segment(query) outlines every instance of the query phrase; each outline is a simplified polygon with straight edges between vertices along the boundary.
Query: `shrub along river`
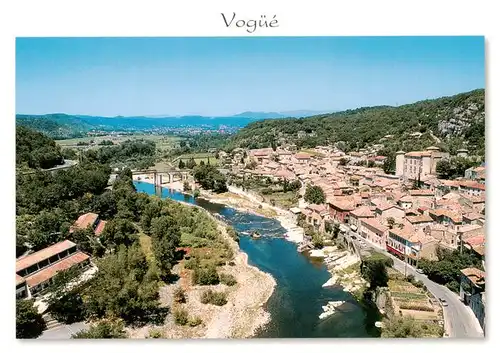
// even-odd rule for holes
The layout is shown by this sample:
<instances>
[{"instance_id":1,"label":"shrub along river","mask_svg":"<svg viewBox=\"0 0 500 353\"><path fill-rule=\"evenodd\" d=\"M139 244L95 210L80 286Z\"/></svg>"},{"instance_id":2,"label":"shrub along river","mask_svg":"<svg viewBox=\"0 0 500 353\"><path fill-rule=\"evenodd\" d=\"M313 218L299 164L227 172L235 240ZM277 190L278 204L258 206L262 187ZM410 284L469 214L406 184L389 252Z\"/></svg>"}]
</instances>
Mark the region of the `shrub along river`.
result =
<instances>
[{"instance_id":1,"label":"shrub along river","mask_svg":"<svg viewBox=\"0 0 500 353\"><path fill-rule=\"evenodd\" d=\"M248 254L249 263L270 274L275 278L277 285L266 306L271 315L271 322L259 331L256 337L271 338L347 337L379 337L379 331L374 325L378 318L376 310L365 308L339 286L325 288L321 286L331 277L323 263L311 259L297 251L297 245L282 238L286 231L277 220L267 218L239 211L224 205L213 203L203 199L197 198L166 188L161 188L162 197L197 205L214 214L220 215L224 221L233 226L240 236L240 249ZM329 301L346 301L333 315L321 320L318 316L323 312L322 307ZM134 183L138 192L144 192L152 195L156 194L154 184L137 181ZM255 240L248 235L257 230L263 237Z\"/></svg>"}]
</instances>

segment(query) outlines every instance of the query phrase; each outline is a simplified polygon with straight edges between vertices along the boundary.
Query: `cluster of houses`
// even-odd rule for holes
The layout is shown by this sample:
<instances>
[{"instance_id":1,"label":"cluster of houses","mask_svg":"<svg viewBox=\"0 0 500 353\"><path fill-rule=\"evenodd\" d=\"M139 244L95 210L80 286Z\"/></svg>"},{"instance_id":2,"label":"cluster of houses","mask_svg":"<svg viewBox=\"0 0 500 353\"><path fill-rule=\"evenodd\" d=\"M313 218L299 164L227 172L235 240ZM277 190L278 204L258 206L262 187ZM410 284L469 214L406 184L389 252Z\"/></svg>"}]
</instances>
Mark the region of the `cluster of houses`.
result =
<instances>
[{"instance_id":1,"label":"cluster of houses","mask_svg":"<svg viewBox=\"0 0 500 353\"><path fill-rule=\"evenodd\" d=\"M432 146L423 151L406 153L402 151L397 153L395 175L386 174L380 167L385 157L376 155L373 151L362 150L347 154L334 148L318 146L314 149L298 152L278 148L274 150L270 148L239 152L241 156L246 155L245 163L251 162L255 167L251 169L241 167L241 161L235 161L233 172L242 175L262 176L277 180L300 180L303 185L313 185L321 187L327 199L323 205L306 204L294 208L291 212L304 214L306 220L317 232L324 232L328 223L338 223L344 229L355 231L373 245L386 250L413 266L417 266L420 259L437 260L437 248L454 249L467 248L484 262L485 232L485 166L470 168L463 177L455 180L442 180L436 177L436 163L449 155ZM482 280L471 277L483 272L478 269L464 269L464 275L472 284ZM360 166L355 163L345 163L345 161L373 160L372 167ZM481 317L478 301L470 300L475 306L477 317ZM467 150L459 150L459 156L467 156ZM415 189L415 181L419 181L420 187Z\"/></svg>"},{"instance_id":2,"label":"cluster of houses","mask_svg":"<svg viewBox=\"0 0 500 353\"><path fill-rule=\"evenodd\" d=\"M16 299L29 299L34 298L35 302L46 294L49 288L53 283L54 278L59 272L67 270L71 268L79 268L85 273L95 272L96 268L92 263L90 255L80 250L77 244L69 240L64 240L38 251L26 254L16 259ZM90 227L97 238L100 236L107 222L100 220L98 215L94 213L88 213L80 216L71 227L70 232L74 232L77 229L85 229ZM39 308L44 308L43 303L38 303Z\"/></svg>"}]
</instances>

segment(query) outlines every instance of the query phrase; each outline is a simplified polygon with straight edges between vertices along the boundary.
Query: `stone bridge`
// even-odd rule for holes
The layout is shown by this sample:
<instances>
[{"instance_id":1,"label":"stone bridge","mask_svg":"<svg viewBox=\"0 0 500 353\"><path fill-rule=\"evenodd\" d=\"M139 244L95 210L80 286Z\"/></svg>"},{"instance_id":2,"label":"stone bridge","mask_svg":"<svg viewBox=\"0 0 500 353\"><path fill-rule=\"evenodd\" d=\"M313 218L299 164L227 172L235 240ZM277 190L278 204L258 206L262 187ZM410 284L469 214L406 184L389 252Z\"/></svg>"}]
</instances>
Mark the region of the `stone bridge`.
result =
<instances>
[{"instance_id":1,"label":"stone bridge","mask_svg":"<svg viewBox=\"0 0 500 353\"><path fill-rule=\"evenodd\" d=\"M153 178L154 184L156 186L160 186L164 183L170 183L176 181L184 181L188 179L189 173L188 171L174 170L164 171L160 171L152 169L146 170L137 170L132 172L132 175L146 175Z\"/></svg>"}]
</instances>

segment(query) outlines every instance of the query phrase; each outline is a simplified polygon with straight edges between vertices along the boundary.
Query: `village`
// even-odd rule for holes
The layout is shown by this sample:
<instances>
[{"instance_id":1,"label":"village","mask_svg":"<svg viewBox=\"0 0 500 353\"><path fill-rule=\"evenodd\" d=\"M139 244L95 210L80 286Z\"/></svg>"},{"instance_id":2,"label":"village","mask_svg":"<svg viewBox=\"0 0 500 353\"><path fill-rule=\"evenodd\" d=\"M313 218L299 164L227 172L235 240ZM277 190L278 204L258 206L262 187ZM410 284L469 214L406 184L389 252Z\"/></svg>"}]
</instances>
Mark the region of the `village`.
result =
<instances>
[{"instance_id":1,"label":"village","mask_svg":"<svg viewBox=\"0 0 500 353\"><path fill-rule=\"evenodd\" d=\"M285 147L256 149L236 149L229 153L221 152L219 157L226 166L230 184L239 186L231 190L245 190L247 194L259 194L251 186L260 183L269 186L259 193L261 198L293 214L297 225L306 225L315 235L322 234L326 240L333 227L337 226L345 239L354 239L365 246L393 255L418 275L423 274L418 265L421 260L437 261L440 249L467 251L477 257L485 270L485 179L486 169L485 165L467 169L462 177L451 180L438 179L436 171L437 162L450 158L449 153L441 152L438 147L430 146L423 151L397 151L395 175L384 173L382 167L386 158L377 154L377 147L346 153L334 147L322 146L306 150L298 150L293 144ZM485 293L484 284L486 273L477 268L462 268L459 295L461 302L470 308L484 331ZM278 204L279 192L272 194L273 185L290 184L300 182L299 196L290 202ZM314 249L311 234L298 234L294 229L286 236L299 244L299 250ZM311 187L320 187L324 195L324 202L310 204L304 200L305 191ZM311 250L311 256L326 257L327 263L332 261L332 255L325 254L332 248L326 246L324 250ZM357 261L352 255L344 259L344 268ZM468 158L468 150L462 149L457 151L457 157ZM446 300L440 298L442 306L447 306Z\"/></svg>"}]
</instances>

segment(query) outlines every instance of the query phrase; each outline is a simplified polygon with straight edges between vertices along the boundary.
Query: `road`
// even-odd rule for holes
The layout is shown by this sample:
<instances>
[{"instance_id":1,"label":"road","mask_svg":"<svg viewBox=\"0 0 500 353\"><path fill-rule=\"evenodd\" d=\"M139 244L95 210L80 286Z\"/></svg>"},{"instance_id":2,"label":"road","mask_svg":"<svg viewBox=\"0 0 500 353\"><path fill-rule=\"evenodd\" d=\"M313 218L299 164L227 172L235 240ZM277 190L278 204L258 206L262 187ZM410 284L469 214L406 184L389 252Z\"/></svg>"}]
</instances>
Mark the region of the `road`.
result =
<instances>
[{"instance_id":1,"label":"road","mask_svg":"<svg viewBox=\"0 0 500 353\"><path fill-rule=\"evenodd\" d=\"M79 322L68 325L63 325L56 328L51 329L44 331L38 339L62 340L70 339L72 335L82 330L86 330L90 326L82 322Z\"/></svg>"},{"instance_id":2,"label":"road","mask_svg":"<svg viewBox=\"0 0 500 353\"><path fill-rule=\"evenodd\" d=\"M480 325L471 308L462 303L458 295L447 288L428 279L426 275L418 273L415 268L407 264L386 251L386 250L375 246L355 232L348 228L341 226L356 242L360 249L368 247L389 257L394 260L393 268L402 273L407 275L412 274L416 279L421 281L425 284L427 288L437 299L441 298L445 299L448 304L443 310L445 325L445 330L450 338L483 338L484 334Z\"/></svg>"}]
</instances>

